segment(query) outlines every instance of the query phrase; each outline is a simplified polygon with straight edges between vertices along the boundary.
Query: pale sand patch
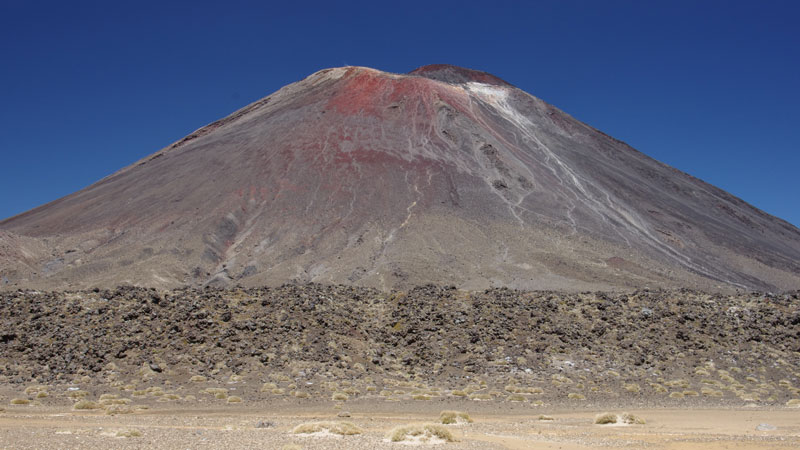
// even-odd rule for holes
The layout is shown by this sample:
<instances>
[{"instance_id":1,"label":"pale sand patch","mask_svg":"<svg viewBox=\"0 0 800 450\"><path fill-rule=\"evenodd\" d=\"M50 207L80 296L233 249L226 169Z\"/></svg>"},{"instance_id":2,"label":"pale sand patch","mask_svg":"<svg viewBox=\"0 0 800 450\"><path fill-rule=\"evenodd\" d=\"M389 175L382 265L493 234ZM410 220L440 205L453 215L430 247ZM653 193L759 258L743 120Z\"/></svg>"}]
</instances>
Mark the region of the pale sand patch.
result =
<instances>
[{"instance_id":1,"label":"pale sand patch","mask_svg":"<svg viewBox=\"0 0 800 450\"><path fill-rule=\"evenodd\" d=\"M312 435L308 440L291 432L296 426L310 420L330 420L336 416L331 408L321 406L318 410L283 408L193 409L157 409L124 416L110 416L79 412L73 413L54 407L38 407L0 416L0 448L27 449L52 448L76 448L95 449L108 448L110 438L100 433L132 429L141 431L141 436L114 440L114 448L157 448L162 449L209 448L238 449L244 441L254 448L280 448L285 445L299 442L303 448L326 449L382 449L401 448L397 443L386 442L386 433L395 426L414 421L435 421L440 411L413 413L394 411L383 401L361 404L349 420L365 432L361 435L342 437ZM599 410L545 411L555 421L540 421L541 410L512 414L489 410L470 410L475 422L468 427L451 428L459 441L436 446L443 449L544 449L579 450L597 448L709 449L714 450L726 448L734 450L800 448L800 426L796 409L780 408L768 409L743 408L739 409L675 409L625 410L645 419L646 425L619 427L596 426L593 421ZM762 422L775 426L775 430L760 431L756 429ZM261 419L275 424L258 430L255 425ZM609 410L621 414L623 410ZM414 446L426 447L429 443Z\"/></svg>"}]
</instances>

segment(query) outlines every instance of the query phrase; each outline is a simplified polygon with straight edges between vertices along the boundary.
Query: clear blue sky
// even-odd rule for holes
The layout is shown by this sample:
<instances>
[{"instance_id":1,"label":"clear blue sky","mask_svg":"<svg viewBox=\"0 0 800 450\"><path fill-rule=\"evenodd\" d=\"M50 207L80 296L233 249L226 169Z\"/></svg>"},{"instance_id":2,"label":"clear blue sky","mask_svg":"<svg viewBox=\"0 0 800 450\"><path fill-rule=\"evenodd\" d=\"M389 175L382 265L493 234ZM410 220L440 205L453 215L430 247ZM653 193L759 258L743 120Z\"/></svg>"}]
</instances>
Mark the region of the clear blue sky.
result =
<instances>
[{"instance_id":1,"label":"clear blue sky","mask_svg":"<svg viewBox=\"0 0 800 450\"><path fill-rule=\"evenodd\" d=\"M73 192L165 146L192 131L321 68L358 64L392 72L405 72L429 63L447 63L489 71L655 158L720 187L773 214L800 226L800 24L800 1L519 1L273 2L269 1L115 2L0 0L0 218L5 218Z\"/></svg>"}]
</instances>

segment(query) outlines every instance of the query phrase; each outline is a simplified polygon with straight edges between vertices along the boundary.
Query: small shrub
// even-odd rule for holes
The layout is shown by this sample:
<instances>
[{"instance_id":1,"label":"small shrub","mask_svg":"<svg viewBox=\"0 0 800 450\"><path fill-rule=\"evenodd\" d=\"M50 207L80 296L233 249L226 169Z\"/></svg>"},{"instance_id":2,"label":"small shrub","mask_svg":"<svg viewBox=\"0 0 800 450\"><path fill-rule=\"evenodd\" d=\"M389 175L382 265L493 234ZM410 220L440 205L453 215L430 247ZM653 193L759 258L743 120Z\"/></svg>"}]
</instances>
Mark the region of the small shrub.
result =
<instances>
[{"instance_id":1,"label":"small shrub","mask_svg":"<svg viewBox=\"0 0 800 450\"><path fill-rule=\"evenodd\" d=\"M240 403L242 402L242 398L237 396L231 396L227 398L227 402L230 403Z\"/></svg>"},{"instance_id":2,"label":"small shrub","mask_svg":"<svg viewBox=\"0 0 800 450\"><path fill-rule=\"evenodd\" d=\"M30 404L30 400L21 398L15 398L10 401L10 403L13 405L26 405Z\"/></svg>"},{"instance_id":3,"label":"small shrub","mask_svg":"<svg viewBox=\"0 0 800 450\"><path fill-rule=\"evenodd\" d=\"M441 425L433 424L419 424L415 425L398 426L391 430L388 436L391 442L401 442L405 441L418 442L428 442L432 440L442 440L446 442L455 442L455 439L450 431Z\"/></svg>"},{"instance_id":4,"label":"small shrub","mask_svg":"<svg viewBox=\"0 0 800 450\"><path fill-rule=\"evenodd\" d=\"M36 394L36 398L45 398L49 396L49 393L46 391L41 391Z\"/></svg>"},{"instance_id":5,"label":"small shrub","mask_svg":"<svg viewBox=\"0 0 800 450\"><path fill-rule=\"evenodd\" d=\"M195 375L190 378L191 383L192 382L205 382L207 381L207 377L200 375Z\"/></svg>"},{"instance_id":6,"label":"small shrub","mask_svg":"<svg viewBox=\"0 0 800 450\"><path fill-rule=\"evenodd\" d=\"M608 413L602 413L595 416L594 423L599 425L616 424L618 419L616 414Z\"/></svg>"},{"instance_id":7,"label":"small shrub","mask_svg":"<svg viewBox=\"0 0 800 450\"><path fill-rule=\"evenodd\" d=\"M471 423L474 421L471 418L468 413L457 411L442 411L440 414L440 422L443 424Z\"/></svg>"},{"instance_id":8,"label":"small shrub","mask_svg":"<svg viewBox=\"0 0 800 450\"><path fill-rule=\"evenodd\" d=\"M332 400L335 401L345 401L349 399L349 396L343 392L334 392L332 396Z\"/></svg>"},{"instance_id":9,"label":"small shrub","mask_svg":"<svg viewBox=\"0 0 800 450\"><path fill-rule=\"evenodd\" d=\"M569 393L568 396L569 399L581 400L585 400L585 396L583 394L577 393Z\"/></svg>"},{"instance_id":10,"label":"small shrub","mask_svg":"<svg viewBox=\"0 0 800 450\"><path fill-rule=\"evenodd\" d=\"M451 394L452 396L465 397L468 395L465 391L461 390L455 390L451 392Z\"/></svg>"},{"instance_id":11,"label":"small shrub","mask_svg":"<svg viewBox=\"0 0 800 450\"><path fill-rule=\"evenodd\" d=\"M684 393L682 392L677 392L677 391L669 394L669 397L675 399L680 399L684 398Z\"/></svg>"},{"instance_id":12,"label":"small shrub","mask_svg":"<svg viewBox=\"0 0 800 450\"><path fill-rule=\"evenodd\" d=\"M321 432L327 432L340 435L353 435L360 434L363 432L360 428L349 422L342 422L325 421L321 422L314 422L301 424L295 427L292 432L295 434L309 434Z\"/></svg>"}]
</instances>

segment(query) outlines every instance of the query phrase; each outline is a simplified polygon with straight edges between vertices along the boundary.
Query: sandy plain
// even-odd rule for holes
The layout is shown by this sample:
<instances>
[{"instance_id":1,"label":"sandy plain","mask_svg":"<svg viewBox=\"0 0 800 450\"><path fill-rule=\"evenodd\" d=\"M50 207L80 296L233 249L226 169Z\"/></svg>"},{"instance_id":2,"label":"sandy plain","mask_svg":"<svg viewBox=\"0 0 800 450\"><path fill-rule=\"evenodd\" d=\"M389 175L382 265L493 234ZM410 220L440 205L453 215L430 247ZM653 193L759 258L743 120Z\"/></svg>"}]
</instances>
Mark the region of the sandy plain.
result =
<instances>
[{"instance_id":1,"label":"sandy plain","mask_svg":"<svg viewBox=\"0 0 800 450\"><path fill-rule=\"evenodd\" d=\"M592 448L715 449L755 449L800 448L800 410L793 408L729 408L645 409L628 411L646 420L644 425L596 425L593 418L603 410L536 407L511 408L471 401L453 402L407 402L388 405L384 402L370 400L345 404L350 417L336 417L344 411L333 402L291 402L280 404L216 407L170 407L154 405L151 409L123 415L108 415L102 412L85 412L63 407L34 405L9 405L0 415L0 449L104 449L108 448L137 449L155 448L164 449L402 449L410 445L448 449L588 449ZM457 409L469 412L474 423L447 426L457 442L436 444L424 443L411 444L390 442L387 436L392 428L399 425L437 421L440 410ZM299 424L323 420L350 421L363 430L362 434L347 436L294 434L293 429ZM542 415L548 415L553 420L541 420ZM623 410L608 409L614 414Z\"/></svg>"}]
</instances>

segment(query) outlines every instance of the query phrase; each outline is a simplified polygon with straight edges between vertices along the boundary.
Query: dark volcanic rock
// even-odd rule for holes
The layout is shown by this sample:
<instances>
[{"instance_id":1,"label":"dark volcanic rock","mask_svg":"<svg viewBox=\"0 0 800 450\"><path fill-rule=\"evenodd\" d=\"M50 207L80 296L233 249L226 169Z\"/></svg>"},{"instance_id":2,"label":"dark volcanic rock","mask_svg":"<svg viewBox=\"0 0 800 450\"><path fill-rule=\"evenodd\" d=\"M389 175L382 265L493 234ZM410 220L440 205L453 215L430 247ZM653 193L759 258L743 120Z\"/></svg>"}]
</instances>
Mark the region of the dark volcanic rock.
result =
<instances>
[{"instance_id":1,"label":"dark volcanic rock","mask_svg":"<svg viewBox=\"0 0 800 450\"><path fill-rule=\"evenodd\" d=\"M563 396L577 388L558 377L567 377L588 391L595 382L615 391L589 391L594 395L618 395L627 382L663 389L670 384L720 389L706 374L718 370L728 396L750 396L753 390L764 390L761 400L784 403L796 389L800 347L800 292L768 297L757 293L728 296L690 291L643 290L628 294L531 292L503 289L469 292L431 285L388 293L365 288L311 284L252 289L183 289L163 293L158 308L151 303L154 291L137 288L122 288L107 292L9 292L0 294L0 325L4 331L0 346L0 383L65 380L76 374L100 378L111 363L122 378L147 368L152 375L187 382L192 374L216 373L220 364L230 373L241 375L292 372L299 381L320 374L339 379L381 379L411 373L434 384L458 386L478 377L497 381L517 379L547 383L550 394Z\"/></svg>"}]
</instances>

